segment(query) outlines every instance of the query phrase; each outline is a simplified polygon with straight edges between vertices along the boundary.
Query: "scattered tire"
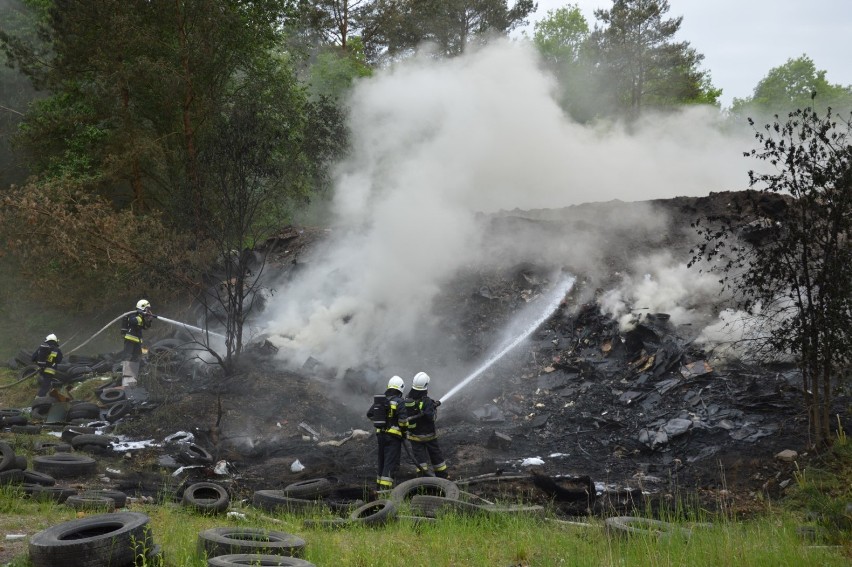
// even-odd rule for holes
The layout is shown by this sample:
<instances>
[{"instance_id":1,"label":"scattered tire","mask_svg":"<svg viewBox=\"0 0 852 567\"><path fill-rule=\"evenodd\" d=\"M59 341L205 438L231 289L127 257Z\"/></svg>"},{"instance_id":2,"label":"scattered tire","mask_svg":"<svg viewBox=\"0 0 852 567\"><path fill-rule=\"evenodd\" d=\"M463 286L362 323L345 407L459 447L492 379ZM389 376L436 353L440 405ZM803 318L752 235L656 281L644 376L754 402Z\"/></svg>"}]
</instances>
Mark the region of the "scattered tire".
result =
<instances>
[{"instance_id":1,"label":"scattered tire","mask_svg":"<svg viewBox=\"0 0 852 567\"><path fill-rule=\"evenodd\" d=\"M78 419L99 419L101 408L95 404L90 402L81 402L71 406L68 412L67 416L69 420Z\"/></svg>"},{"instance_id":2,"label":"scattered tire","mask_svg":"<svg viewBox=\"0 0 852 567\"><path fill-rule=\"evenodd\" d=\"M27 469L28 465L28 461L26 455L16 455L15 457L14 466L10 468L15 468L23 470Z\"/></svg>"},{"instance_id":3,"label":"scattered tire","mask_svg":"<svg viewBox=\"0 0 852 567\"><path fill-rule=\"evenodd\" d=\"M393 488L390 495L390 499L398 503L410 498L416 494L425 494L434 496L438 496L457 501L460 497L460 489L457 484L449 480L436 477L418 477L403 482Z\"/></svg>"},{"instance_id":4,"label":"scattered tire","mask_svg":"<svg viewBox=\"0 0 852 567\"><path fill-rule=\"evenodd\" d=\"M369 525L380 525L384 524L389 520L395 517L397 513L397 504L393 500L385 499L382 499L367 503L354 510L350 515L349 519L353 522Z\"/></svg>"},{"instance_id":5,"label":"scattered tire","mask_svg":"<svg viewBox=\"0 0 852 567\"><path fill-rule=\"evenodd\" d=\"M186 488L183 493L182 500L183 505L203 513L214 514L218 514L224 512L228 508L230 500L227 490L223 487L217 484L209 482L199 482L191 485Z\"/></svg>"},{"instance_id":6,"label":"scattered tire","mask_svg":"<svg viewBox=\"0 0 852 567\"><path fill-rule=\"evenodd\" d=\"M198 551L210 558L229 554L252 553L262 553L293 557L302 555L305 545L305 540L297 536L278 531L257 528L235 527L208 528L198 534Z\"/></svg>"},{"instance_id":7,"label":"scattered tire","mask_svg":"<svg viewBox=\"0 0 852 567\"><path fill-rule=\"evenodd\" d=\"M111 498L105 496L78 494L68 497L65 502L65 505L76 510L108 512L112 512L116 509L115 501Z\"/></svg>"},{"instance_id":8,"label":"scattered tire","mask_svg":"<svg viewBox=\"0 0 852 567\"><path fill-rule=\"evenodd\" d=\"M16 456L14 449L6 441L0 441L0 472L14 467Z\"/></svg>"},{"instance_id":9,"label":"scattered tire","mask_svg":"<svg viewBox=\"0 0 852 567\"><path fill-rule=\"evenodd\" d=\"M647 518L627 516L605 518L605 526L608 533L628 536L637 535L658 537L663 538L681 535L688 538L691 533L689 529L683 528L671 523Z\"/></svg>"},{"instance_id":10,"label":"scattered tire","mask_svg":"<svg viewBox=\"0 0 852 567\"><path fill-rule=\"evenodd\" d=\"M127 396L125 391L122 389L113 387L111 388L106 388L98 393L98 399L105 404L113 404L120 401L125 400Z\"/></svg>"},{"instance_id":11,"label":"scattered tire","mask_svg":"<svg viewBox=\"0 0 852 567\"><path fill-rule=\"evenodd\" d=\"M314 498L323 496L333 491L334 487L334 483L328 478L317 478L298 482L287 485L283 490L285 495L296 498Z\"/></svg>"},{"instance_id":12,"label":"scattered tire","mask_svg":"<svg viewBox=\"0 0 852 567\"><path fill-rule=\"evenodd\" d=\"M279 512L300 513L314 511L322 504L316 500L302 499L293 498L286 496L282 490L260 490L253 493L252 503L254 506L270 512Z\"/></svg>"},{"instance_id":13,"label":"scattered tire","mask_svg":"<svg viewBox=\"0 0 852 567\"><path fill-rule=\"evenodd\" d=\"M24 483L23 471L20 469L8 469L0 472L0 485L4 486L9 485L19 485Z\"/></svg>"},{"instance_id":14,"label":"scattered tire","mask_svg":"<svg viewBox=\"0 0 852 567\"><path fill-rule=\"evenodd\" d=\"M27 417L22 415L10 415L2 418L2 424L7 427L27 425L28 421Z\"/></svg>"},{"instance_id":15,"label":"scattered tire","mask_svg":"<svg viewBox=\"0 0 852 567\"><path fill-rule=\"evenodd\" d=\"M146 550L154 548L152 537L148 524L150 519L144 514L132 512L119 512L108 514L100 514L68 521L46 529L33 535L29 542L29 557L33 567L54 567L58 565L133 565L137 555L137 550Z\"/></svg>"},{"instance_id":16,"label":"scattered tire","mask_svg":"<svg viewBox=\"0 0 852 567\"><path fill-rule=\"evenodd\" d=\"M69 444L72 442L73 438L79 435L84 434L93 434L97 432L94 428L82 426L70 426L65 428L64 428L60 436L62 440Z\"/></svg>"},{"instance_id":17,"label":"scattered tire","mask_svg":"<svg viewBox=\"0 0 852 567\"><path fill-rule=\"evenodd\" d=\"M95 473L97 469L97 464L95 460L89 457L80 455L64 453L59 453L52 455L35 456L33 459L33 470L48 474L58 479L65 478L73 478L90 475Z\"/></svg>"},{"instance_id":18,"label":"scattered tire","mask_svg":"<svg viewBox=\"0 0 852 567\"><path fill-rule=\"evenodd\" d=\"M106 360L102 360L91 365L91 371L96 374L106 373L110 371L112 367L112 363Z\"/></svg>"},{"instance_id":19,"label":"scattered tire","mask_svg":"<svg viewBox=\"0 0 852 567\"><path fill-rule=\"evenodd\" d=\"M207 562L208 567L270 566L273 567L316 567L315 564L298 558L275 555L251 554L232 554L209 558Z\"/></svg>"},{"instance_id":20,"label":"scattered tire","mask_svg":"<svg viewBox=\"0 0 852 567\"><path fill-rule=\"evenodd\" d=\"M12 425L10 428L10 432L18 434L31 435L37 435L41 433L41 425Z\"/></svg>"},{"instance_id":21,"label":"scattered tire","mask_svg":"<svg viewBox=\"0 0 852 567\"><path fill-rule=\"evenodd\" d=\"M25 493L29 495L32 499L41 500L52 500L59 503L64 503L67 498L78 493L74 490L66 487L46 486L35 484L25 484L22 485Z\"/></svg>"},{"instance_id":22,"label":"scattered tire","mask_svg":"<svg viewBox=\"0 0 852 567\"><path fill-rule=\"evenodd\" d=\"M129 401L125 399L117 402L110 406L103 417L110 423L114 422L128 414L131 409L131 405Z\"/></svg>"},{"instance_id":23,"label":"scattered tire","mask_svg":"<svg viewBox=\"0 0 852 567\"><path fill-rule=\"evenodd\" d=\"M211 454L205 449L193 443L187 443L179 453L177 457L180 462L187 465L198 464L212 464L213 458Z\"/></svg>"},{"instance_id":24,"label":"scattered tire","mask_svg":"<svg viewBox=\"0 0 852 567\"><path fill-rule=\"evenodd\" d=\"M83 450L92 447L107 448L111 448L116 438L108 435L88 434L83 434L72 437L71 444L74 449Z\"/></svg>"},{"instance_id":25,"label":"scattered tire","mask_svg":"<svg viewBox=\"0 0 852 567\"><path fill-rule=\"evenodd\" d=\"M0 417L5 418L19 416L23 414L22 410L15 408L4 408L0 410Z\"/></svg>"},{"instance_id":26,"label":"scattered tire","mask_svg":"<svg viewBox=\"0 0 852 567\"><path fill-rule=\"evenodd\" d=\"M103 489L93 489L91 490L85 490L80 494L81 496L100 497L104 497L112 499L114 502L115 508L123 508L126 506L127 498L127 494L119 490Z\"/></svg>"},{"instance_id":27,"label":"scattered tire","mask_svg":"<svg viewBox=\"0 0 852 567\"><path fill-rule=\"evenodd\" d=\"M47 474L31 470L23 470L23 482L26 484L33 484L43 486L54 486L56 482L55 478Z\"/></svg>"}]
</instances>

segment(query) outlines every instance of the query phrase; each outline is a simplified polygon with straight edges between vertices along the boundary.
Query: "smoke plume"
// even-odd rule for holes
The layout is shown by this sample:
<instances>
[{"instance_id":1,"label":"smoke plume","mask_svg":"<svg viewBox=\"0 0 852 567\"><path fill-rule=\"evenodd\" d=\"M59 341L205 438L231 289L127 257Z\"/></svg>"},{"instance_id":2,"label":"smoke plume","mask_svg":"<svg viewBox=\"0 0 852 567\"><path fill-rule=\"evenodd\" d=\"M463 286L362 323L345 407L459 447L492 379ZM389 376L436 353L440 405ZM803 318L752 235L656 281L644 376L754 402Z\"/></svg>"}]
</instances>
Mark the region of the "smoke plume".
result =
<instances>
[{"instance_id":1,"label":"smoke plume","mask_svg":"<svg viewBox=\"0 0 852 567\"><path fill-rule=\"evenodd\" d=\"M424 345L454 340L441 334L432 306L446 284L465 267L502 265L508 258L545 260L554 267L598 271L602 236L614 231L655 230L665 222L646 205L635 205L632 213L609 218L602 207L600 217L586 219L586 227L555 243L534 230L486 236L487 214L502 211L561 208L581 203L704 195L713 190L740 189L746 183L740 143L728 140L714 127L715 109L692 108L674 115L649 118L629 130L616 125L589 127L569 121L554 100L555 81L539 67L535 51L526 44L503 41L454 59L439 60L423 55L378 72L356 86L350 100L351 154L337 169L331 244L294 280L282 285L267 313L266 331L288 359L298 364L310 356L339 369L373 362L400 376L422 370Z\"/></svg>"}]
</instances>

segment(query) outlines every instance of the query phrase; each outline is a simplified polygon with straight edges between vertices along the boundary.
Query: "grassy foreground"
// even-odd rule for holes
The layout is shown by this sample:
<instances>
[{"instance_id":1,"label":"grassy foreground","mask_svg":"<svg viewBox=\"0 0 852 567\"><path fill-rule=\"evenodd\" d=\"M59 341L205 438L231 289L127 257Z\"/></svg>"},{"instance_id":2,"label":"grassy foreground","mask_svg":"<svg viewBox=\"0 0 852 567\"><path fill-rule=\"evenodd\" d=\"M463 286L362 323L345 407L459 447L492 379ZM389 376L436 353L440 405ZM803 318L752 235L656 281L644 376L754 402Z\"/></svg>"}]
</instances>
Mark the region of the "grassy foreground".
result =
<instances>
[{"instance_id":1,"label":"grassy foreground","mask_svg":"<svg viewBox=\"0 0 852 567\"><path fill-rule=\"evenodd\" d=\"M738 522L724 521L692 527L690 536L627 535L607 532L601 520L591 520L586 524L562 522L554 519L498 515L475 517L445 516L433 523L420 524L406 519L380 527L354 526L331 530L304 527L302 517L287 515L271 515L248 506L233 505L228 516L201 517L176 503L133 504L128 509L148 514L154 539L163 548L166 566L206 566L206 560L196 549L198 532L209 528L229 526L260 527L298 535L307 542L303 558L320 566L388 567L405 566L580 566L653 565L658 566L802 566L847 566L850 560L850 546L817 544L803 539L799 531L801 523L794 514L780 512L751 521ZM5 488L0 493L0 534L32 534L46 527L75 518L76 512L58 504L33 502L16 490ZM20 552L7 564L13 567L29 566L25 544L21 541Z\"/></svg>"}]
</instances>

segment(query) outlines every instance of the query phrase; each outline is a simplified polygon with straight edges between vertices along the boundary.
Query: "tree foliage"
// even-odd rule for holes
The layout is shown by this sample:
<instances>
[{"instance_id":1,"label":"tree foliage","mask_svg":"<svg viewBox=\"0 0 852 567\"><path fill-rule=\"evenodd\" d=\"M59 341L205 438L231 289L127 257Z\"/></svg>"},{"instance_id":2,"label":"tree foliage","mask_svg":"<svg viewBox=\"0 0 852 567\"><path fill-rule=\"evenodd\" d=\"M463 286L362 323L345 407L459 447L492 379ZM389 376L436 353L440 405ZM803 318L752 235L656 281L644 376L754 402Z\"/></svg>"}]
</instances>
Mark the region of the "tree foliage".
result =
<instances>
[{"instance_id":1,"label":"tree foliage","mask_svg":"<svg viewBox=\"0 0 852 567\"><path fill-rule=\"evenodd\" d=\"M730 112L735 119L745 122L747 116L757 117L761 120L769 119L776 114L785 114L795 109L811 106L820 110L831 108L839 112L852 111L852 87L829 83L826 70L818 70L813 60L806 55L793 59L788 59L786 63L770 70L764 78L760 80L753 92L752 96L744 99L734 98Z\"/></svg>"},{"instance_id":2,"label":"tree foliage","mask_svg":"<svg viewBox=\"0 0 852 567\"><path fill-rule=\"evenodd\" d=\"M721 91L712 88L707 72L699 69L704 57L686 42L677 42L673 40L682 23L682 17L665 19L670 8L668 0L614 0L611 10L597 9L594 16L604 24L594 29L591 36L595 60L610 96L613 110L629 117L635 117L645 108L667 108L686 103L715 103Z\"/></svg>"},{"instance_id":3,"label":"tree foliage","mask_svg":"<svg viewBox=\"0 0 852 567\"><path fill-rule=\"evenodd\" d=\"M809 107L791 112L786 121L778 119L756 132L757 147L745 155L761 161L761 169L750 173L750 185L759 189L757 198L769 194L786 196L786 208L771 214L757 206L758 218L749 228L760 232L760 238L754 246L737 238L741 231L730 223L698 225L704 240L696 257L715 261L727 287L738 294L741 307L758 319L765 334L765 346L796 357L803 376L803 396L814 444L830 443L831 406L834 389L848 374L848 366L852 360L852 279L848 276L852 258L852 127L849 118L841 119L830 111L820 114Z\"/></svg>"},{"instance_id":4,"label":"tree foliage","mask_svg":"<svg viewBox=\"0 0 852 567\"><path fill-rule=\"evenodd\" d=\"M369 12L365 14L363 26L367 32L364 37L368 55L374 62L385 56L398 57L406 56L422 45L428 43L435 46L436 54L449 57L460 55L469 45L486 43L491 34L503 35L523 24L535 8L534 0L515 0L510 7L508 0L378 0Z\"/></svg>"}]
</instances>

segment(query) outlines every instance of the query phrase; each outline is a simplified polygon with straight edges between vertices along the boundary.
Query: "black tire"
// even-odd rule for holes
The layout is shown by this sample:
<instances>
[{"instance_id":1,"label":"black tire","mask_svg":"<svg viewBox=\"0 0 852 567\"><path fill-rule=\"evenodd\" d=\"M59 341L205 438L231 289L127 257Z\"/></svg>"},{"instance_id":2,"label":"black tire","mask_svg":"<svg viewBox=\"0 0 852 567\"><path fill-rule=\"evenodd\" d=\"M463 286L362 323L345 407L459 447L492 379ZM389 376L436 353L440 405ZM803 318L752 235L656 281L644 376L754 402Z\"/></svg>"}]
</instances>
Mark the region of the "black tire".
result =
<instances>
[{"instance_id":1,"label":"black tire","mask_svg":"<svg viewBox=\"0 0 852 567\"><path fill-rule=\"evenodd\" d=\"M230 500L229 494L225 488L217 484L209 482L199 482L191 485L186 488L183 493L182 500L183 505L203 513L212 514L219 514L227 510Z\"/></svg>"},{"instance_id":2,"label":"black tire","mask_svg":"<svg viewBox=\"0 0 852 567\"><path fill-rule=\"evenodd\" d=\"M28 458L24 455L16 455L15 458L14 466L10 468L15 468L23 470L27 469L28 465Z\"/></svg>"},{"instance_id":3,"label":"black tire","mask_svg":"<svg viewBox=\"0 0 852 567\"><path fill-rule=\"evenodd\" d=\"M99 419L101 409L96 404L89 402L81 402L74 405L69 409L67 416L69 420L78 419Z\"/></svg>"},{"instance_id":4,"label":"black tire","mask_svg":"<svg viewBox=\"0 0 852 567\"><path fill-rule=\"evenodd\" d=\"M116 438L107 435L89 434L81 434L72 438L71 443L72 447L77 450L85 450L92 447L105 448L111 448Z\"/></svg>"},{"instance_id":5,"label":"black tire","mask_svg":"<svg viewBox=\"0 0 852 567\"><path fill-rule=\"evenodd\" d=\"M208 567L229 567L252 566L291 567L316 567L315 564L298 558L275 555L253 554L232 554L209 558L207 562Z\"/></svg>"},{"instance_id":6,"label":"black tire","mask_svg":"<svg viewBox=\"0 0 852 567\"><path fill-rule=\"evenodd\" d=\"M436 477L418 477L403 482L393 488L390 495L390 499L398 503L410 498L417 494L423 494L435 496L440 496L452 500L459 500L460 496L460 489L457 484L449 480Z\"/></svg>"},{"instance_id":7,"label":"black tire","mask_svg":"<svg viewBox=\"0 0 852 567\"><path fill-rule=\"evenodd\" d=\"M283 491L279 490L260 490L253 493L252 504L256 507L270 512L285 513L302 513L315 511L321 506L321 502L314 500L292 498L285 495Z\"/></svg>"},{"instance_id":8,"label":"black tire","mask_svg":"<svg viewBox=\"0 0 852 567\"><path fill-rule=\"evenodd\" d=\"M24 478L22 469L8 469L0 472L0 486L13 485L19 485L24 483Z\"/></svg>"},{"instance_id":9,"label":"black tire","mask_svg":"<svg viewBox=\"0 0 852 567\"><path fill-rule=\"evenodd\" d=\"M85 566L108 565L133 565L138 551L152 549L154 545L148 524L149 518L144 514L132 512L118 512L109 514L101 514L68 521L46 529L33 535L29 542L29 557L33 567L55 567L59 565L76 565Z\"/></svg>"},{"instance_id":10,"label":"black tire","mask_svg":"<svg viewBox=\"0 0 852 567\"><path fill-rule=\"evenodd\" d=\"M14 449L6 441L0 441L0 472L14 467L16 456Z\"/></svg>"},{"instance_id":11,"label":"black tire","mask_svg":"<svg viewBox=\"0 0 852 567\"><path fill-rule=\"evenodd\" d=\"M23 414L22 410L15 408L4 408L0 410L0 417L6 418L9 417L20 416Z\"/></svg>"},{"instance_id":12,"label":"black tire","mask_svg":"<svg viewBox=\"0 0 852 567\"><path fill-rule=\"evenodd\" d=\"M28 424L28 420L26 416L20 415L11 415L2 418L2 424L7 427L14 426L20 426Z\"/></svg>"},{"instance_id":13,"label":"black tire","mask_svg":"<svg viewBox=\"0 0 852 567\"><path fill-rule=\"evenodd\" d=\"M77 494L69 497L65 500L65 505L76 510L107 512L113 512L116 507L113 499L105 496Z\"/></svg>"},{"instance_id":14,"label":"black tire","mask_svg":"<svg viewBox=\"0 0 852 567\"><path fill-rule=\"evenodd\" d=\"M62 440L71 445L73 438L79 435L84 434L94 434L97 432L94 428L82 426L69 426L64 428L60 436Z\"/></svg>"},{"instance_id":15,"label":"black tire","mask_svg":"<svg viewBox=\"0 0 852 567\"><path fill-rule=\"evenodd\" d=\"M316 498L321 497L333 491L334 487L334 483L328 478L317 478L298 482L287 485L283 490L286 496L297 498Z\"/></svg>"},{"instance_id":16,"label":"black tire","mask_svg":"<svg viewBox=\"0 0 852 567\"><path fill-rule=\"evenodd\" d=\"M125 400L127 396L125 391L122 389L113 387L111 388L106 388L98 393L98 399L105 404L113 404Z\"/></svg>"},{"instance_id":17,"label":"black tire","mask_svg":"<svg viewBox=\"0 0 852 567\"><path fill-rule=\"evenodd\" d=\"M251 553L262 553L293 557L301 556L305 546L305 540L297 536L283 532L258 528L234 527L209 528L198 534L198 547L199 553L204 554L209 558L230 554Z\"/></svg>"},{"instance_id":18,"label":"black tire","mask_svg":"<svg viewBox=\"0 0 852 567\"><path fill-rule=\"evenodd\" d=\"M193 443L187 443L178 454L177 459L180 462L187 465L202 464L213 464L213 457L207 450Z\"/></svg>"},{"instance_id":19,"label":"black tire","mask_svg":"<svg viewBox=\"0 0 852 567\"><path fill-rule=\"evenodd\" d=\"M31 484L43 486L54 486L56 482L55 478L47 474L31 470L23 470L23 482L26 484Z\"/></svg>"},{"instance_id":20,"label":"black tire","mask_svg":"<svg viewBox=\"0 0 852 567\"><path fill-rule=\"evenodd\" d=\"M103 417L110 423L114 422L128 414L131 409L131 405L129 401L125 399L111 405Z\"/></svg>"},{"instance_id":21,"label":"black tire","mask_svg":"<svg viewBox=\"0 0 852 567\"><path fill-rule=\"evenodd\" d=\"M30 417L33 419L39 421L43 421L47 419L49 413L50 407L49 405L45 405L35 406L35 405L31 408Z\"/></svg>"},{"instance_id":22,"label":"black tire","mask_svg":"<svg viewBox=\"0 0 852 567\"><path fill-rule=\"evenodd\" d=\"M33 459L33 470L48 474L58 479L63 478L73 478L92 475L97 471L97 462L92 458L80 455L63 453L58 453L53 455L35 456Z\"/></svg>"},{"instance_id":23,"label":"black tire","mask_svg":"<svg viewBox=\"0 0 852 567\"><path fill-rule=\"evenodd\" d=\"M92 373L96 374L100 374L109 372L112 367L112 363L106 360L102 360L91 365L91 369Z\"/></svg>"},{"instance_id":24,"label":"black tire","mask_svg":"<svg viewBox=\"0 0 852 567\"><path fill-rule=\"evenodd\" d=\"M32 363L32 359L31 357L32 353L28 353L25 349L19 350L14 359L18 362L24 365L28 365Z\"/></svg>"},{"instance_id":25,"label":"black tire","mask_svg":"<svg viewBox=\"0 0 852 567\"><path fill-rule=\"evenodd\" d=\"M671 523L647 518L627 516L605 518L605 525L607 533L628 536L638 535L643 536L650 536L662 538L671 537L677 535L687 537L691 534L690 530L683 528Z\"/></svg>"},{"instance_id":26,"label":"black tire","mask_svg":"<svg viewBox=\"0 0 852 567\"><path fill-rule=\"evenodd\" d=\"M114 502L115 508L123 508L126 506L127 498L127 494L119 490L103 489L94 489L92 490L85 490L80 494L81 496L100 497L104 497L112 499Z\"/></svg>"},{"instance_id":27,"label":"black tire","mask_svg":"<svg viewBox=\"0 0 852 567\"><path fill-rule=\"evenodd\" d=\"M349 519L353 522L369 525L383 525L389 520L396 517L397 513L397 504L393 500L385 499L380 499L363 505L351 512Z\"/></svg>"},{"instance_id":28,"label":"black tire","mask_svg":"<svg viewBox=\"0 0 852 567\"><path fill-rule=\"evenodd\" d=\"M67 498L78 493L74 490L66 487L50 486L44 486L24 483L23 488L25 493L35 500L52 500L59 503L64 503Z\"/></svg>"},{"instance_id":29,"label":"black tire","mask_svg":"<svg viewBox=\"0 0 852 567\"><path fill-rule=\"evenodd\" d=\"M37 435L41 433L41 425L12 425L10 428L10 432L17 434L32 435Z\"/></svg>"}]
</instances>

